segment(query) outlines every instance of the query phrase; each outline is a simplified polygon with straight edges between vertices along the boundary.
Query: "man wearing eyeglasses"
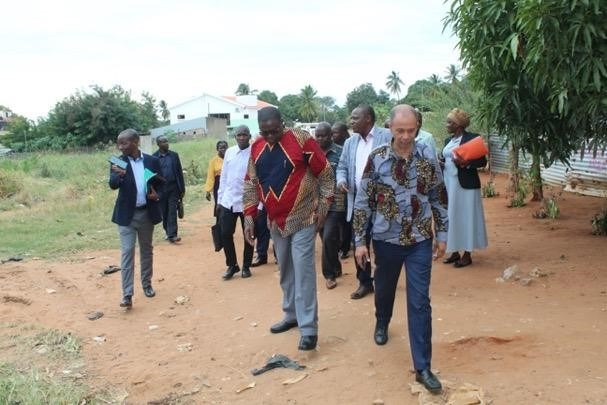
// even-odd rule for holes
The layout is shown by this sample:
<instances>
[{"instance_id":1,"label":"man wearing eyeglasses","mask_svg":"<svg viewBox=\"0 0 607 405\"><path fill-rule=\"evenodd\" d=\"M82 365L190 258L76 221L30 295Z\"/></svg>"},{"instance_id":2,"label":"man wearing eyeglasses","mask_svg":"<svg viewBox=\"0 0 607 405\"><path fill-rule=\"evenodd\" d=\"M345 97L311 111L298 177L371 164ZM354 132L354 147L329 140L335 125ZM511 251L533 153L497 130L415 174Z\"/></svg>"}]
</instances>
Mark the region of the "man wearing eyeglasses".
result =
<instances>
[{"instance_id":1,"label":"man wearing eyeglasses","mask_svg":"<svg viewBox=\"0 0 607 405\"><path fill-rule=\"evenodd\" d=\"M285 128L279 110L274 107L266 107L258 111L258 119L261 137L253 143L244 188L245 237L250 245L254 244L254 221L260 201L265 205L268 216L268 224L276 252L280 271L280 283L283 293L283 319L270 328L271 333L282 333L298 326L301 334L298 350L312 350L316 348L318 337L318 312L315 263L315 234L322 228L333 197L334 187L334 176L330 165L316 141L306 132L299 129Z\"/></svg>"}]
</instances>

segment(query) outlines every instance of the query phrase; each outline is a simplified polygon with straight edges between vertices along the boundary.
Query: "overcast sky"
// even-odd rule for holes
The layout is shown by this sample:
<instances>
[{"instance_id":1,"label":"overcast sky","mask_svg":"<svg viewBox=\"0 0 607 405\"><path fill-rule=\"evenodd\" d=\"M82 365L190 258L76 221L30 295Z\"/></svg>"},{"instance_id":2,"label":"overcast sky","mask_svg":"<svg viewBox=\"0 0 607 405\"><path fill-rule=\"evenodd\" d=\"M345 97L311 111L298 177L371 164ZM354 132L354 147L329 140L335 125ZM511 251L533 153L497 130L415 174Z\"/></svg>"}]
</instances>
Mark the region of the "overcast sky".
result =
<instances>
[{"instance_id":1,"label":"overcast sky","mask_svg":"<svg viewBox=\"0 0 607 405\"><path fill-rule=\"evenodd\" d=\"M440 0L319 1L315 0L283 1L187 0L164 1L152 0L54 1L20 0L3 3L0 27L0 103L29 118L45 117L53 106L79 89L86 90L93 83L108 88L118 83L138 99L141 91L148 91L159 100L163 99L171 106L205 93L216 95L233 95L239 83L248 83L251 89L275 91L279 98L287 94L296 94L307 84L313 85L319 96L332 96L342 106L349 91L368 81L378 90L385 89L386 78L392 70L399 73L405 89L415 81L436 74L443 77L449 64L459 64L456 40L448 29L443 33L442 20L449 7Z\"/></svg>"}]
</instances>

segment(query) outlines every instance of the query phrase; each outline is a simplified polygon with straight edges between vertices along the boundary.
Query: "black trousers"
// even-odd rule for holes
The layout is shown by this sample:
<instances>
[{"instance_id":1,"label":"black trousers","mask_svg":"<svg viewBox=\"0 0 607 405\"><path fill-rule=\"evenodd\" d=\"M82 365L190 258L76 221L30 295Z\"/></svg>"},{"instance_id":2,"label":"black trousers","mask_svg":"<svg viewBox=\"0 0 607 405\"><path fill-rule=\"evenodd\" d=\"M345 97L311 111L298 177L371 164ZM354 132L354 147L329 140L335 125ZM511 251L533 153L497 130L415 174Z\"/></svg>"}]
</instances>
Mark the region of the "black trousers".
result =
<instances>
[{"instance_id":1,"label":"black trousers","mask_svg":"<svg viewBox=\"0 0 607 405\"><path fill-rule=\"evenodd\" d=\"M170 182L165 185L164 193L160 201L161 211L162 209L163 226L166 236L170 238L178 236L177 209L178 201L180 197L180 192L176 182Z\"/></svg>"},{"instance_id":2,"label":"black trousers","mask_svg":"<svg viewBox=\"0 0 607 405\"><path fill-rule=\"evenodd\" d=\"M340 241L340 225L345 218L346 214L345 212L341 212L329 211L322 229L321 228L320 234L322 241L322 272L325 279L335 279L342 271L342 266L339 257Z\"/></svg>"},{"instance_id":3,"label":"black trousers","mask_svg":"<svg viewBox=\"0 0 607 405\"><path fill-rule=\"evenodd\" d=\"M226 266L237 266L238 264L233 237L235 232L237 219L240 218L241 226L244 235L244 216L242 212L235 212L218 204L219 212L219 222L220 222L224 253L226 258ZM251 264L254 250L252 246L244 240L244 236L243 237L244 246L243 253L243 268L248 268Z\"/></svg>"},{"instance_id":4,"label":"black trousers","mask_svg":"<svg viewBox=\"0 0 607 405\"><path fill-rule=\"evenodd\" d=\"M349 253L351 249L352 241L352 223L347 221L345 214L342 222L341 220L340 227L340 231L341 245L339 250L344 253Z\"/></svg>"},{"instance_id":5,"label":"black trousers","mask_svg":"<svg viewBox=\"0 0 607 405\"><path fill-rule=\"evenodd\" d=\"M258 211L257 217L255 218L254 229L256 240L256 253L259 258L267 258L267 253L269 245L270 237L270 232L268 228L267 216L267 212L264 207L264 209Z\"/></svg>"}]
</instances>

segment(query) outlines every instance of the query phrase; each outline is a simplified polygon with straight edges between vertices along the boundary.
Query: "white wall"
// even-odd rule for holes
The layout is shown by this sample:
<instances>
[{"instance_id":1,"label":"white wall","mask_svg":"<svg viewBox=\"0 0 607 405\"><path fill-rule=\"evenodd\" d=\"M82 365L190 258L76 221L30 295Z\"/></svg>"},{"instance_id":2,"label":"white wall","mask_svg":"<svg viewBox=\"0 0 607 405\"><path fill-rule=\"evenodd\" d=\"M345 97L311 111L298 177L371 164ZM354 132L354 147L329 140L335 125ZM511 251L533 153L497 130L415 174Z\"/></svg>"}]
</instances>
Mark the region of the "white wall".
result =
<instances>
[{"instance_id":1,"label":"white wall","mask_svg":"<svg viewBox=\"0 0 607 405\"><path fill-rule=\"evenodd\" d=\"M234 120L244 119L247 114L249 119L257 121L257 110L252 106L247 106L209 95L205 94L203 96L196 98L173 107L169 107L170 115L170 120L171 124L186 120L202 117L208 117L209 114L230 114L230 118ZM253 99L243 99L243 101L251 102L256 106L256 96L242 96L251 98ZM183 115L182 119L177 117Z\"/></svg>"}]
</instances>

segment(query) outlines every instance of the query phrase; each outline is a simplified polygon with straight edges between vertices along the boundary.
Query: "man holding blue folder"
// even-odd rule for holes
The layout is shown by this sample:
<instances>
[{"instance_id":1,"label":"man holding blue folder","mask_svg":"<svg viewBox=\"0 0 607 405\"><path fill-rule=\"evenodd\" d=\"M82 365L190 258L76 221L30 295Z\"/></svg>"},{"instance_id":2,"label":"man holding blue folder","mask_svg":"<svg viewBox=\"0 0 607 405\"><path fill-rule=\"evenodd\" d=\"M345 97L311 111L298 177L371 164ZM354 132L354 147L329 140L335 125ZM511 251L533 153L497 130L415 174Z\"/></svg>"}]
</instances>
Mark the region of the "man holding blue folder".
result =
<instances>
[{"instance_id":1,"label":"man holding blue folder","mask_svg":"<svg viewBox=\"0 0 607 405\"><path fill-rule=\"evenodd\" d=\"M153 264L153 247L152 242L154 226L162 221L162 216L159 202L164 189L164 179L158 175L161 169L159 159L153 156L142 153L139 148L139 135L135 129L126 129L117 136L117 145L122 154L119 158L124 164L111 164L110 171L109 185L112 190L119 189L111 221L119 226L121 250L121 268L123 297L120 306L128 309L132 308L132 298L134 291L134 266L135 244L138 239L140 251L141 281L145 296L150 298L155 296L155 292L152 286Z\"/></svg>"}]
</instances>

